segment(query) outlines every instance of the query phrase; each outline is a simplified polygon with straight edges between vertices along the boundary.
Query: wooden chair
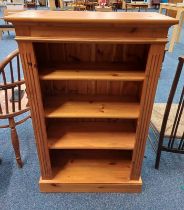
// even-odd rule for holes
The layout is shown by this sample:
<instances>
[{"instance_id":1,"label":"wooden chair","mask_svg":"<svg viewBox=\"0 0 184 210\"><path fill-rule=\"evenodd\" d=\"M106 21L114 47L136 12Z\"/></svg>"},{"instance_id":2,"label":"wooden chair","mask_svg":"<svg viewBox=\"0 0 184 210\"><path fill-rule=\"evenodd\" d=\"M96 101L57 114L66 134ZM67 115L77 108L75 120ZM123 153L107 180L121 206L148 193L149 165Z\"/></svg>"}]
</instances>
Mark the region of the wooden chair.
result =
<instances>
[{"instance_id":1,"label":"wooden chair","mask_svg":"<svg viewBox=\"0 0 184 210\"><path fill-rule=\"evenodd\" d=\"M95 6L99 5L98 4L98 1L96 0L86 0L85 2L86 10L93 11L95 10Z\"/></svg>"},{"instance_id":2,"label":"wooden chair","mask_svg":"<svg viewBox=\"0 0 184 210\"><path fill-rule=\"evenodd\" d=\"M151 3L152 7L153 5L155 9L159 9L161 1L162 0L152 0Z\"/></svg>"},{"instance_id":3,"label":"wooden chair","mask_svg":"<svg viewBox=\"0 0 184 210\"><path fill-rule=\"evenodd\" d=\"M77 11L85 11L86 10L85 1L83 0L76 0L75 3L74 10Z\"/></svg>"},{"instance_id":4,"label":"wooden chair","mask_svg":"<svg viewBox=\"0 0 184 210\"><path fill-rule=\"evenodd\" d=\"M11 138L16 158L17 163L19 167L22 167L22 162L19 147L19 140L16 129L16 126L24 122L28 119L30 118L30 114L28 113L28 115L23 117L17 121L16 122L14 118L27 112L29 112L30 109L28 105L28 101L25 93L24 95L22 94L26 92L25 91L25 82L23 78L22 80L22 73L19 58L19 52L17 49L10 54L1 62L0 63L0 120L4 120L6 119L8 120L8 124L4 125L0 125L0 128L10 128L11 130Z\"/></svg>"},{"instance_id":5,"label":"wooden chair","mask_svg":"<svg viewBox=\"0 0 184 210\"><path fill-rule=\"evenodd\" d=\"M157 154L155 166L156 169L160 168L159 167L160 159L162 150L163 151L177 153L184 154L184 99L184 81L181 81L183 85L181 92L181 97L180 95L179 103L175 104L173 103L173 99L175 95L177 87L183 67L184 61L184 57L179 57L179 61L174 80L172 85L167 103L168 104L155 104L153 110L150 127L153 133L155 138L154 138L158 143L158 147L157 152L152 140L150 136L148 136L148 138ZM164 138L166 137L167 139ZM165 139L166 141L163 140Z\"/></svg>"},{"instance_id":6,"label":"wooden chair","mask_svg":"<svg viewBox=\"0 0 184 210\"><path fill-rule=\"evenodd\" d=\"M36 0L26 0L25 2L25 6L28 8L32 8L37 9L37 4Z\"/></svg>"},{"instance_id":7,"label":"wooden chair","mask_svg":"<svg viewBox=\"0 0 184 210\"><path fill-rule=\"evenodd\" d=\"M111 6L113 11L117 12L118 8L121 8L122 6L122 2L118 0L109 0L108 6Z\"/></svg>"}]
</instances>

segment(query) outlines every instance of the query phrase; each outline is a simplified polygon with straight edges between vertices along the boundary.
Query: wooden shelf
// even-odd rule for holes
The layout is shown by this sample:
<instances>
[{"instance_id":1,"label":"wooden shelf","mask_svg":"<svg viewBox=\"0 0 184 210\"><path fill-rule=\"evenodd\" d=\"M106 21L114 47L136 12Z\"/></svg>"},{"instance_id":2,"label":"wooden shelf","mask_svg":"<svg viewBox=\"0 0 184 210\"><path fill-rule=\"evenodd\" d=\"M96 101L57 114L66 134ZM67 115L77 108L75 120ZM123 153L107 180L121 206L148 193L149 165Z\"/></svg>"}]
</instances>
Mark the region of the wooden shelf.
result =
<instances>
[{"instance_id":1,"label":"wooden shelf","mask_svg":"<svg viewBox=\"0 0 184 210\"><path fill-rule=\"evenodd\" d=\"M135 130L134 126L136 126L131 122L126 121L121 123L111 122L79 122L75 123L71 122L64 123L55 121L55 123L51 121L48 127L48 143L50 149L116 149L133 150L135 142Z\"/></svg>"},{"instance_id":2,"label":"wooden shelf","mask_svg":"<svg viewBox=\"0 0 184 210\"><path fill-rule=\"evenodd\" d=\"M131 152L114 151L96 150L54 150L52 153L53 172L54 176L53 178L56 182L62 180L62 183L117 183L117 184L129 179L131 163Z\"/></svg>"},{"instance_id":3,"label":"wooden shelf","mask_svg":"<svg viewBox=\"0 0 184 210\"><path fill-rule=\"evenodd\" d=\"M61 96L49 97L45 99L45 116L48 118L114 118L131 119L135 119L139 118L140 104L136 102L129 102L125 101L125 98L117 97L102 97L93 96L93 98L89 96L75 95L77 96ZM129 98L127 97L126 101Z\"/></svg>"},{"instance_id":4,"label":"wooden shelf","mask_svg":"<svg viewBox=\"0 0 184 210\"><path fill-rule=\"evenodd\" d=\"M88 150L52 150L52 164L53 178L50 180L46 180L40 179L40 190L43 192L108 192L140 192L142 187L142 183L141 179L137 180L130 180L131 160L132 152L126 151L122 152L122 151Z\"/></svg>"},{"instance_id":5,"label":"wooden shelf","mask_svg":"<svg viewBox=\"0 0 184 210\"><path fill-rule=\"evenodd\" d=\"M42 80L110 80L121 81L119 80L126 81L143 81L145 78L145 74L143 70L142 71L137 69L136 66L130 66L119 64L97 64L95 67L94 64L89 63L87 64L82 63L80 64L66 64L59 67L51 68L41 69L40 78Z\"/></svg>"}]
</instances>

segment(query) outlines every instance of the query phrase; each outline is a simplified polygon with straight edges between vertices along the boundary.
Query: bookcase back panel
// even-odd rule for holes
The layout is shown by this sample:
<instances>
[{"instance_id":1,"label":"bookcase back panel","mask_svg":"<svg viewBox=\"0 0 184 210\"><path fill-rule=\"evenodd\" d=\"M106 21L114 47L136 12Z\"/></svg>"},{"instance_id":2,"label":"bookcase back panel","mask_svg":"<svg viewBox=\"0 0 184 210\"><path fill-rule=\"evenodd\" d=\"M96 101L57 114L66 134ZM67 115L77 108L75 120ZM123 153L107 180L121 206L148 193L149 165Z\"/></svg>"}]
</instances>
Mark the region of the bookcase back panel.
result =
<instances>
[{"instance_id":1,"label":"bookcase back panel","mask_svg":"<svg viewBox=\"0 0 184 210\"><path fill-rule=\"evenodd\" d=\"M107 123L107 122L111 124L113 123L114 126L118 129L118 128L122 131L130 131L134 132L136 131L137 121L136 119L116 119L118 118L111 119L105 118L107 119L97 118L96 119L90 118L64 118L60 119L52 118L47 118L46 121L46 127L48 128L51 126L61 124L72 124L74 125L78 123L91 123L91 125L95 125L95 123L100 124ZM121 125L122 127L119 126ZM90 129L92 128L87 128ZM109 128L112 129L114 128ZM104 127L105 129L105 126Z\"/></svg>"},{"instance_id":2,"label":"bookcase back panel","mask_svg":"<svg viewBox=\"0 0 184 210\"><path fill-rule=\"evenodd\" d=\"M92 183L90 184L97 183L117 183L115 184L121 183L125 180L129 180L129 177L131 166L132 151L126 151L122 152L121 150L82 150L60 150L50 151L54 179L62 179L62 183Z\"/></svg>"},{"instance_id":3,"label":"bookcase back panel","mask_svg":"<svg viewBox=\"0 0 184 210\"><path fill-rule=\"evenodd\" d=\"M133 66L137 68L137 70L143 70L145 69L147 57L150 45L146 44L106 44L94 43L90 44L82 43L34 43L34 47L39 68L40 67L45 67L43 66L52 67L60 65L64 63L74 64L83 63L96 63L94 64L101 63L120 63L126 67Z\"/></svg>"},{"instance_id":4,"label":"bookcase back panel","mask_svg":"<svg viewBox=\"0 0 184 210\"><path fill-rule=\"evenodd\" d=\"M92 150L96 149L119 150L133 150L135 143L135 136L137 120L117 119L95 119L91 118L83 119L70 118L70 119L65 118L61 119L56 119L52 118L52 119L47 118L46 121L47 133L48 143L49 149L55 149L53 150L64 149L88 149Z\"/></svg>"},{"instance_id":5,"label":"bookcase back panel","mask_svg":"<svg viewBox=\"0 0 184 210\"><path fill-rule=\"evenodd\" d=\"M78 118L74 118L66 119L68 118L58 119L53 118L51 119L47 118L46 121L46 125L48 133L49 134L52 133L50 131L54 130L56 132L52 132L53 136L57 136L58 132L59 134L60 132L61 136L65 133L69 131L73 131L78 132L84 131L89 133L112 132L115 134L115 132L119 132L134 133L136 132L137 120L133 119L128 119L130 120L124 119L115 119L117 118L111 119L98 119L88 118L84 119ZM96 138L101 138L97 136L96 136ZM119 140L122 141L123 138Z\"/></svg>"},{"instance_id":6,"label":"bookcase back panel","mask_svg":"<svg viewBox=\"0 0 184 210\"><path fill-rule=\"evenodd\" d=\"M119 96L130 97L136 101L140 101L139 94L141 92L142 86L142 82L117 81L99 81L91 80L93 81L83 80L78 80L74 81L70 80L63 80L61 81L41 81L42 86L42 90L44 97L47 96L51 96L63 94L62 95L68 94L83 95L88 95L89 99L91 95L91 97L103 95L110 96Z\"/></svg>"}]
</instances>

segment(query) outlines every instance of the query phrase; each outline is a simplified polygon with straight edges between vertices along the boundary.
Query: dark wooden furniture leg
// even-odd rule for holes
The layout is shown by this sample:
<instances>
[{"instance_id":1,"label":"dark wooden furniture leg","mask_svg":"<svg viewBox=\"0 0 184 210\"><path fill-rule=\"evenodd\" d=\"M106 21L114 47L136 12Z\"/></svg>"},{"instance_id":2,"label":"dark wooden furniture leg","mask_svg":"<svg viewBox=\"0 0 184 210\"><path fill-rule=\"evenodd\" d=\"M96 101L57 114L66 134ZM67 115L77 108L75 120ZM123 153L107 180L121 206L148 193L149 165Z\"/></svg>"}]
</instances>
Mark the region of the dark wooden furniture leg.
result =
<instances>
[{"instance_id":1,"label":"dark wooden furniture leg","mask_svg":"<svg viewBox=\"0 0 184 210\"><path fill-rule=\"evenodd\" d=\"M21 158L19 145L19 141L16 129L16 125L14 119L15 118L9 118L9 124L11 131L11 137L13 148L15 153L16 159L18 166L18 167L22 168L23 164Z\"/></svg>"}]
</instances>

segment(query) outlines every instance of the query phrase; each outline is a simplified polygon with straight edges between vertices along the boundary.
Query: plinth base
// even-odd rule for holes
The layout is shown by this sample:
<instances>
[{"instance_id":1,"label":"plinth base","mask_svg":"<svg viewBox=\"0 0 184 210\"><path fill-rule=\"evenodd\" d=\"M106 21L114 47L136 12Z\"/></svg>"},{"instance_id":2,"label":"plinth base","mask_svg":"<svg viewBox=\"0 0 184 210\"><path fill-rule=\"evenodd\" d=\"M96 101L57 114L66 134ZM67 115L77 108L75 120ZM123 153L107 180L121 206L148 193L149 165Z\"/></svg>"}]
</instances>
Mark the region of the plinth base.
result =
<instances>
[{"instance_id":1,"label":"plinth base","mask_svg":"<svg viewBox=\"0 0 184 210\"><path fill-rule=\"evenodd\" d=\"M54 180L46 180L40 179L39 186L40 184L40 191L43 192L122 192L133 193L137 193L141 192L142 188L142 182L141 177L139 181L130 181L119 183L120 184L114 183L105 183L101 184L97 183L83 183L85 184L79 183L63 183L57 180L57 182Z\"/></svg>"}]
</instances>

